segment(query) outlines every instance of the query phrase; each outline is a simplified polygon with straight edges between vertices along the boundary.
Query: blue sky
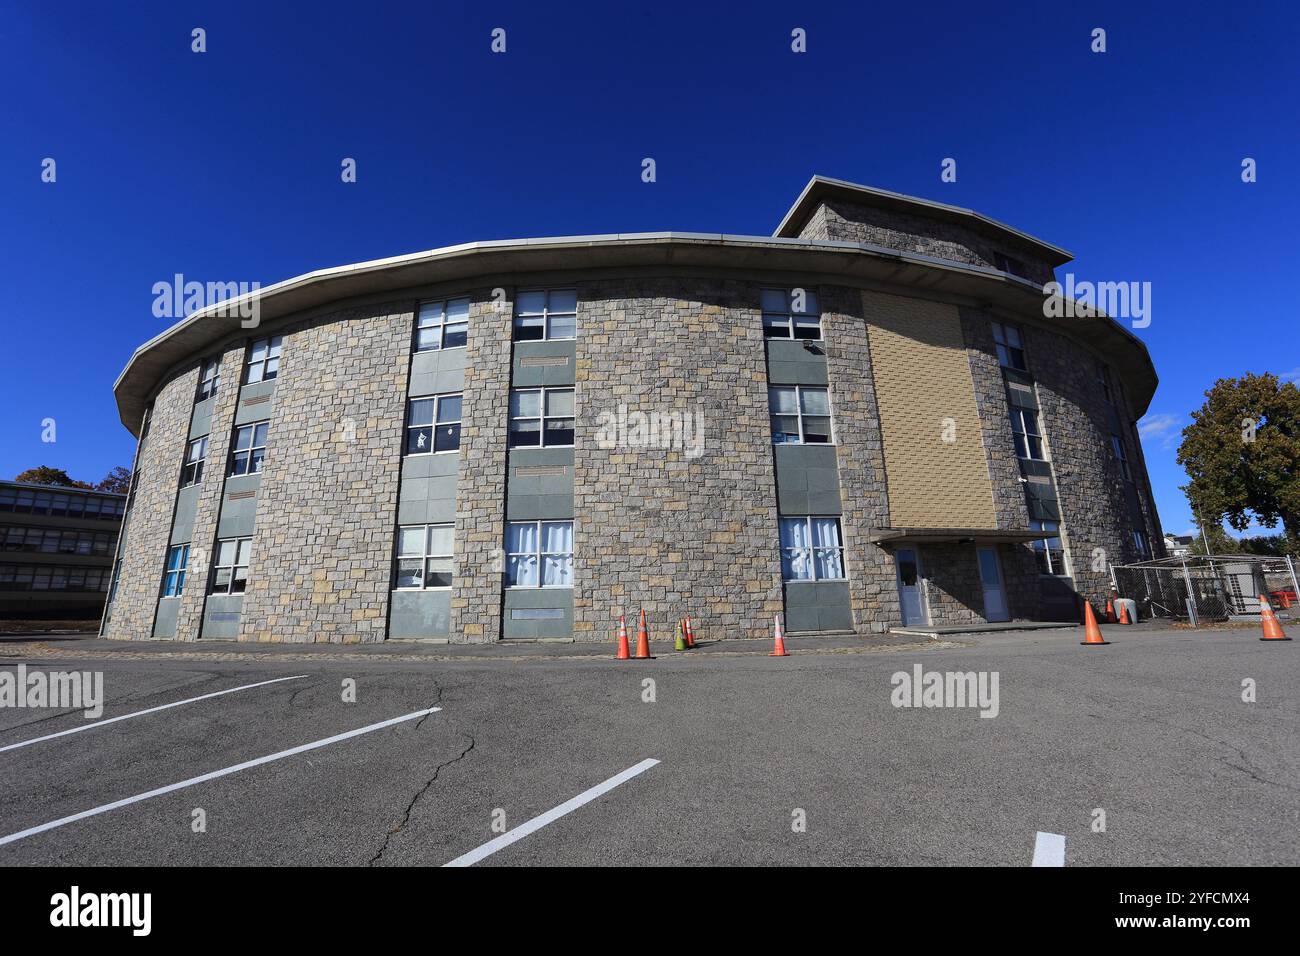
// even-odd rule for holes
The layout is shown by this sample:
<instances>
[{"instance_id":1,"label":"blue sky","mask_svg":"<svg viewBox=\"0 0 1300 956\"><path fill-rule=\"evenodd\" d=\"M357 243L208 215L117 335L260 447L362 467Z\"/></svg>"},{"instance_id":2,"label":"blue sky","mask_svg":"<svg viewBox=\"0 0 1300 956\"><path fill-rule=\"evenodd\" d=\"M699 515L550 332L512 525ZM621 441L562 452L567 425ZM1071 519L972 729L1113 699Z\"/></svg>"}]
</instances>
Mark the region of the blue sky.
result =
<instances>
[{"instance_id":1,"label":"blue sky","mask_svg":"<svg viewBox=\"0 0 1300 956\"><path fill-rule=\"evenodd\" d=\"M471 240L664 229L768 234L813 172L974 208L1073 251L1078 278L1152 282L1152 325L1141 330L1162 380L1144 427L1147 460L1166 531L1183 532L1191 523L1174 457L1178 432L1215 378L1265 370L1300 377L1300 351L1289 285L1297 236L1296 11L1288 5L1233 3L1217 13L1174 4L972 5L687 4L318 3L301 16L266 3L23 4L0 2L0 215L0 272L6 293L0 476L45 463L92 481L131 458L134 441L118 421L110 387L134 347L167 325L152 315L152 284L172 278L268 283L313 269ZM358 182L340 182L341 158L357 159ZM957 183L940 182L940 160L957 158ZM1241 183L1242 158L1258 160L1259 182ZM1107 53L1089 51L1092 28L1107 29ZM807 30L808 53L790 52L792 28ZM489 52L492 28L506 29L507 53ZM642 158L657 160L658 182L640 182ZM207 30L207 53L190 52L192 28ZM57 160L57 183L41 183L41 160ZM41 443L42 419L57 420L57 442Z\"/></svg>"}]
</instances>

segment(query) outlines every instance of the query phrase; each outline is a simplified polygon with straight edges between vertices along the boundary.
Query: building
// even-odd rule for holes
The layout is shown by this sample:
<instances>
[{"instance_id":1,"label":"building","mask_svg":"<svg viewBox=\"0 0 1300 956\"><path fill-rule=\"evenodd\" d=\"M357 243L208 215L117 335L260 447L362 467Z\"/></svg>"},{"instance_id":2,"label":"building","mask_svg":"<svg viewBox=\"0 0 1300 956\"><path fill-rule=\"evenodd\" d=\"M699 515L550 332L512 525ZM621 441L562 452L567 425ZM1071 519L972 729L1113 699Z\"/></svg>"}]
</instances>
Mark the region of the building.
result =
<instances>
[{"instance_id":1,"label":"building","mask_svg":"<svg viewBox=\"0 0 1300 956\"><path fill-rule=\"evenodd\" d=\"M256 328L202 309L137 349L114 386L122 422L141 437L134 470L140 481L125 524L118 581L102 630L108 637L343 642L417 638L471 642L549 638L608 641L617 615L644 609L660 635L689 612L710 638L769 635L773 614L783 612L788 630L878 633L903 623L964 624L1012 619L1078 619L1077 594L1104 602L1110 565L1145 559L1164 544L1134 423L1147 407L1157 380L1145 346L1109 317L1045 318L1043 285L1069 253L968 210L815 176L770 237L660 232L474 243L310 273L255 292Z\"/></svg>"},{"instance_id":2,"label":"building","mask_svg":"<svg viewBox=\"0 0 1300 956\"><path fill-rule=\"evenodd\" d=\"M1167 557L1184 557L1192 553L1193 535L1180 536L1165 534L1164 540Z\"/></svg>"},{"instance_id":3,"label":"building","mask_svg":"<svg viewBox=\"0 0 1300 956\"><path fill-rule=\"evenodd\" d=\"M110 581L114 550L125 509L126 495L67 487L0 481L0 619L94 619L102 613Z\"/></svg>"}]
</instances>

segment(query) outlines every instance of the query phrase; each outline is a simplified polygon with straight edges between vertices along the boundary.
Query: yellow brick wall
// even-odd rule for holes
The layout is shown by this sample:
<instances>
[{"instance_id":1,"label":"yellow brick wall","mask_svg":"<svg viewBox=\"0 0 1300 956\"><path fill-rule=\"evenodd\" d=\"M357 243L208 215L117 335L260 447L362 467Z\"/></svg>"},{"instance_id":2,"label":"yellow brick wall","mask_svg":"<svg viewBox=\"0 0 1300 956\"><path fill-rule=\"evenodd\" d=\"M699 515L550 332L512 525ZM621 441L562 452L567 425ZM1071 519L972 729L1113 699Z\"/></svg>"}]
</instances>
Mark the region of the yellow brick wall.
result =
<instances>
[{"instance_id":1,"label":"yellow brick wall","mask_svg":"<svg viewBox=\"0 0 1300 956\"><path fill-rule=\"evenodd\" d=\"M957 308L945 303L864 291L864 307L883 438L891 527L996 528L993 498L970 369ZM946 425L953 441L944 441Z\"/></svg>"}]
</instances>

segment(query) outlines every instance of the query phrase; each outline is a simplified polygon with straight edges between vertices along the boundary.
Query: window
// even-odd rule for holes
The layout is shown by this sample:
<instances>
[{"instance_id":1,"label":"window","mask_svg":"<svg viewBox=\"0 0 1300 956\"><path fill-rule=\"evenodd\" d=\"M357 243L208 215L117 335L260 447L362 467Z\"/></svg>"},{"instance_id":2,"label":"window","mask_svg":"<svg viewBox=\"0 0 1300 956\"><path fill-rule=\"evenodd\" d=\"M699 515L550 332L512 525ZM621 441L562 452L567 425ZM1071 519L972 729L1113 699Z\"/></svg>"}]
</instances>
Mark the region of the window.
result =
<instances>
[{"instance_id":1,"label":"window","mask_svg":"<svg viewBox=\"0 0 1300 956\"><path fill-rule=\"evenodd\" d=\"M1103 394L1107 403L1113 405L1114 399L1109 370L1108 366L1099 360L1096 360L1095 365L1096 370L1095 377L1096 382Z\"/></svg>"},{"instance_id":2,"label":"window","mask_svg":"<svg viewBox=\"0 0 1300 956\"><path fill-rule=\"evenodd\" d=\"M1141 560L1147 560L1150 556L1145 535L1142 531L1133 530L1132 535L1134 545Z\"/></svg>"},{"instance_id":3,"label":"window","mask_svg":"<svg viewBox=\"0 0 1300 956\"><path fill-rule=\"evenodd\" d=\"M216 559L213 570L211 593L218 594L231 594L242 593L246 590L251 543L251 537L219 539Z\"/></svg>"},{"instance_id":4,"label":"window","mask_svg":"<svg viewBox=\"0 0 1300 956\"><path fill-rule=\"evenodd\" d=\"M1125 454L1123 444L1120 436L1111 434L1111 447L1112 453L1119 465L1122 475L1126 481L1133 481L1133 475Z\"/></svg>"},{"instance_id":5,"label":"window","mask_svg":"<svg viewBox=\"0 0 1300 956\"><path fill-rule=\"evenodd\" d=\"M764 289L761 293L762 316L765 336L772 338L790 338L808 340L818 340L822 339L821 316L816 294L807 290L784 290Z\"/></svg>"},{"instance_id":6,"label":"window","mask_svg":"<svg viewBox=\"0 0 1300 956\"><path fill-rule=\"evenodd\" d=\"M250 347L245 372L244 385L276 379L281 355L281 335L254 341Z\"/></svg>"},{"instance_id":7,"label":"window","mask_svg":"<svg viewBox=\"0 0 1300 956\"><path fill-rule=\"evenodd\" d=\"M235 439L232 449L228 476L235 476L260 473L262 469L269 426L269 420L240 426L236 430Z\"/></svg>"},{"instance_id":8,"label":"window","mask_svg":"<svg viewBox=\"0 0 1300 956\"><path fill-rule=\"evenodd\" d=\"M453 525L449 524L403 526L399 527L396 567L396 589L412 589L451 588L454 576L453 555Z\"/></svg>"},{"instance_id":9,"label":"window","mask_svg":"<svg viewBox=\"0 0 1300 956\"><path fill-rule=\"evenodd\" d=\"M1007 325L997 322L993 322L992 327L999 363L1003 367L1021 371L1028 371L1019 330L1013 326Z\"/></svg>"},{"instance_id":10,"label":"window","mask_svg":"<svg viewBox=\"0 0 1300 956\"><path fill-rule=\"evenodd\" d=\"M209 437L205 436L189 442L183 466L181 487L187 487L201 483Z\"/></svg>"},{"instance_id":11,"label":"window","mask_svg":"<svg viewBox=\"0 0 1300 956\"><path fill-rule=\"evenodd\" d=\"M108 594L106 603L111 604L115 599L121 568L122 561L119 557L114 563L111 576L111 583L108 590Z\"/></svg>"},{"instance_id":12,"label":"window","mask_svg":"<svg viewBox=\"0 0 1300 956\"><path fill-rule=\"evenodd\" d=\"M108 555L114 541L108 533L85 530L66 530L35 528L20 526L0 526L0 550L87 555Z\"/></svg>"},{"instance_id":13,"label":"window","mask_svg":"<svg viewBox=\"0 0 1300 956\"><path fill-rule=\"evenodd\" d=\"M773 440L777 444L787 443L828 444L833 442L828 393L827 388L813 388L798 386L776 386L769 388L770 416Z\"/></svg>"},{"instance_id":14,"label":"window","mask_svg":"<svg viewBox=\"0 0 1300 956\"><path fill-rule=\"evenodd\" d=\"M780 540L783 581L839 580L845 578L839 518L832 516L780 518Z\"/></svg>"},{"instance_id":15,"label":"window","mask_svg":"<svg viewBox=\"0 0 1300 956\"><path fill-rule=\"evenodd\" d=\"M996 268L1000 271L1012 274L1021 277L1027 277L1027 271L1023 262L1013 257L1000 253L994 253L994 259Z\"/></svg>"},{"instance_id":16,"label":"window","mask_svg":"<svg viewBox=\"0 0 1300 956\"><path fill-rule=\"evenodd\" d=\"M180 597L183 592L189 554L189 544L170 547L168 552L163 585L163 597Z\"/></svg>"},{"instance_id":17,"label":"window","mask_svg":"<svg viewBox=\"0 0 1300 956\"><path fill-rule=\"evenodd\" d=\"M509 447L557 447L574 445L574 388L569 388L513 389L510 399Z\"/></svg>"},{"instance_id":18,"label":"window","mask_svg":"<svg viewBox=\"0 0 1300 956\"><path fill-rule=\"evenodd\" d=\"M576 290L548 290L519 292L515 306L514 341L569 339L576 338Z\"/></svg>"},{"instance_id":19,"label":"window","mask_svg":"<svg viewBox=\"0 0 1300 956\"><path fill-rule=\"evenodd\" d=\"M572 560L573 521L531 521L508 523L506 544L507 558L506 573L508 587L572 587L573 579Z\"/></svg>"},{"instance_id":20,"label":"window","mask_svg":"<svg viewBox=\"0 0 1300 956\"><path fill-rule=\"evenodd\" d=\"M406 454L422 454L457 450L460 445L462 398L461 394L450 394L408 400L408 414Z\"/></svg>"},{"instance_id":21,"label":"window","mask_svg":"<svg viewBox=\"0 0 1300 956\"><path fill-rule=\"evenodd\" d=\"M1059 535L1035 540L1032 543L1041 573L1051 575L1067 575L1063 547ZM1030 527L1034 530L1057 532L1059 528L1059 522L1031 520Z\"/></svg>"},{"instance_id":22,"label":"window","mask_svg":"<svg viewBox=\"0 0 1300 956\"><path fill-rule=\"evenodd\" d=\"M196 401L202 401L217 394L220 384L220 358L212 358L203 363Z\"/></svg>"},{"instance_id":23,"label":"window","mask_svg":"<svg viewBox=\"0 0 1300 956\"><path fill-rule=\"evenodd\" d=\"M416 352L444 349L461 348L466 347L470 301L469 297L421 303L418 308L415 347Z\"/></svg>"},{"instance_id":24,"label":"window","mask_svg":"<svg viewBox=\"0 0 1300 956\"><path fill-rule=\"evenodd\" d=\"M1010 410L1010 414L1017 457L1021 458L1046 461L1042 437L1038 425L1036 413L1031 409L1013 406Z\"/></svg>"},{"instance_id":25,"label":"window","mask_svg":"<svg viewBox=\"0 0 1300 956\"><path fill-rule=\"evenodd\" d=\"M109 587L109 576L107 569L54 566L48 565L27 565L5 564L0 566L0 591L70 591L74 592L103 591Z\"/></svg>"}]
</instances>

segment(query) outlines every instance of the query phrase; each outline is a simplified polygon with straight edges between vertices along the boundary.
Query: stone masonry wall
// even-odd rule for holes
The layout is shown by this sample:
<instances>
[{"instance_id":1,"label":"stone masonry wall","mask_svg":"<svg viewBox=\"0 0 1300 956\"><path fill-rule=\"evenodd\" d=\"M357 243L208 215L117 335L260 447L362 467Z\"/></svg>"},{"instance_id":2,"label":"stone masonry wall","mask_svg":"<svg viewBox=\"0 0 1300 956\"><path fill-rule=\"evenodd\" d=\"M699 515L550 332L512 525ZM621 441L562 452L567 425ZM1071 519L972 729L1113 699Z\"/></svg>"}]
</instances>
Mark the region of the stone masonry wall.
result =
<instances>
[{"instance_id":1,"label":"stone masonry wall","mask_svg":"<svg viewBox=\"0 0 1300 956\"><path fill-rule=\"evenodd\" d=\"M151 639L153 625L171 531L177 489L199 374L197 361L165 384L154 399L148 433L137 457L137 487L123 531L127 538L115 598L104 634L108 638L143 640Z\"/></svg>"},{"instance_id":2,"label":"stone masonry wall","mask_svg":"<svg viewBox=\"0 0 1300 956\"><path fill-rule=\"evenodd\" d=\"M216 543L216 532L222 504L229 449L233 436L233 424L240 393L240 385L246 349L244 340L229 346L220 357L221 384L213 403L204 473L199 489L193 525L186 583L178 613L175 639L191 641L199 638Z\"/></svg>"},{"instance_id":3,"label":"stone masonry wall","mask_svg":"<svg viewBox=\"0 0 1300 956\"><path fill-rule=\"evenodd\" d=\"M946 221L837 200L821 204L821 209L801 231L801 238L863 242L899 250L914 252L947 260L997 269L996 253L1002 253L1023 262L1027 278L1042 284L1051 280L1052 271L1045 261L1035 259L1030 250L991 240L975 229Z\"/></svg>"},{"instance_id":4,"label":"stone masonry wall","mask_svg":"<svg viewBox=\"0 0 1300 956\"><path fill-rule=\"evenodd\" d=\"M1054 472L1065 540L1077 593L1102 607L1110 585L1107 563L1124 564L1138 559L1133 545L1122 474L1110 451L1110 434L1104 395L1096 383L1094 355L1058 333L1035 326L1021 325L1029 368L1035 380L1043 427Z\"/></svg>"},{"instance_id":5,"label":"stone masonry wall","mask_svg":"<svg viewBox=\"0 0 1300 956\"><path fill-rule=\"evenodd\" d=\"M960 312L991 484L998 529L1028 529L1030 518L1016 457L1004 379L992 335L991 316L978 310L963 307ZM1040 590L1038 584L1038 566L1030 545L1001 545L999 550L1008 596L1009 607L1013 618L1035 619L1039 618Z\"/></svg>"},{"instance_id":6,"label":"stone masonry wall","mask_svg":"<svg viewBox=\"0 0 1300 956\"><path fill-rule=\"evenodd\" d=\"M350 643L385 639L413 317L411 302L344 311L306 322L286 332L261 484L248 587L243 603L241 637L262 641Z\"/></svg>"},{"instance_id":7,"label":"stone masonry wall","mask_svg":"<svg viewBox=\"0 0 1300 956\"><path fill-rule=\"evenodd\" d=\"M820 292L828 376L836 434L845 554L854 629L859 634L880 633L901 620L893 555L868 540L869 531L890 526L890 517L883 445L862 292L856 289L840 287L821 287Z\"/></svg>"},{"instance_id":8,"label":"stone masonry wall","mask_svg":"<svg viewBox=\"0 0 1300 956\"><path fill-rule=\"evenodd\" d=\"M500 638L503 580L502 551L504 543L509 392L511 382L513 293L497 307L488 289L472 293L463 398L455 532L456 570L451 601L450 641L475 643L494 642Z\"/></svg>"},{"instance_id":9,"label":"stone masonry wall","mask_svg":"<svg viewBox=\"0 0 1300 956\"><path fill-rule=\"evenodd\" d=\"M689 613L699 622L701 638L768 636L772 614L782 609L777 511L758 285L707 279L642 278L579 285L576 385L574 638L606 642L620 612L631 621L640 607L647 611L653 637L670 637L674 620ZM702 455L691 458L683 448L630 447L624 440L602 449L597 433L623 402L631 412L702 415Z\"/></svg>"}]
</instances>

